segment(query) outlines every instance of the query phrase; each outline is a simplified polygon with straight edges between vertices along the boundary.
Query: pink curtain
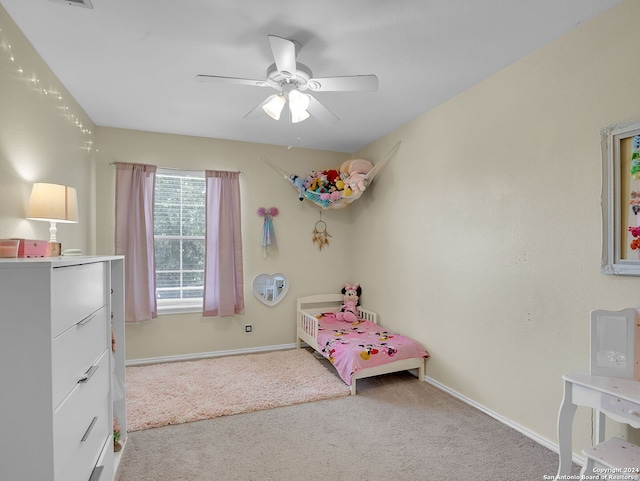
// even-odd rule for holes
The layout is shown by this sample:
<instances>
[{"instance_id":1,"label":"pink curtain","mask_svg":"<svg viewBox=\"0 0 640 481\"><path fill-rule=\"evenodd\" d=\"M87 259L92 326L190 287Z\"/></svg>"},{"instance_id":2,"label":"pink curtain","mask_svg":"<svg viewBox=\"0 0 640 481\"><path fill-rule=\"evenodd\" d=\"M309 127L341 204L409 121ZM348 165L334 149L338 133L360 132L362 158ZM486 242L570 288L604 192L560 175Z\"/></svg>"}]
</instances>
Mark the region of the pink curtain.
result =
<instances>
[{"instance_id":1,"label":"pink curtain","mask_svg":"<svg viewBox=\"0 0 640 481\"><path fill-rule=\"evenodd\" d=\"M116 208L115 251L116 255L124 255L126 296L125 297L125 322L136 322L157 317L157 304L155 292L154 215L153 216L156 166L139 164L116 163Z\"/></svg>"},{"instance_id":2,"label":"pink curtain","mask_svg":"<svg viewBox=\"0 0 640 481\"><path fill-rule=\"evenodd\" d=\"M230 316L244 313L243 275L242 256L239 172L205 171L206 189L205 277L203 311L203 316Z\"/></svg>"}]
</instances>

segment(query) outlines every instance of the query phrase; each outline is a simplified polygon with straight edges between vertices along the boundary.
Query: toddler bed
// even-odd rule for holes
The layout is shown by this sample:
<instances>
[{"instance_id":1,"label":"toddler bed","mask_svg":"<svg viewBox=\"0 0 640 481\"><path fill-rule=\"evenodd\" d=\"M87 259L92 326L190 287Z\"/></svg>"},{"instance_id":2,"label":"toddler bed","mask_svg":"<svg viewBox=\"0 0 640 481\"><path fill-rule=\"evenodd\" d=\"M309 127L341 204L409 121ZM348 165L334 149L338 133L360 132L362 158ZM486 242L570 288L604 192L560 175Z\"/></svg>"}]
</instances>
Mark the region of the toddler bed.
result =
<instances>
[{"instance_id":1,"label":"toddler bed","mask_svg":"<svg viewBox=\"0 0 640 481\"><path fill-rule=\"evenodd\" d=\"M413 340L386 330L377 324L377 314L358 306L358 321L353 323L340 320L330 313L338 312L343 301L343 294L320 294L297 299L297 333L296 344L299 349L303 341L324 357L330 360L345 383L350 386L352 395L356 395L356 380L364 378L389 373L413 369L418 369L418 380L424 380L424 361L430 356L423 347Z\"/></svg>"}]
</instances>

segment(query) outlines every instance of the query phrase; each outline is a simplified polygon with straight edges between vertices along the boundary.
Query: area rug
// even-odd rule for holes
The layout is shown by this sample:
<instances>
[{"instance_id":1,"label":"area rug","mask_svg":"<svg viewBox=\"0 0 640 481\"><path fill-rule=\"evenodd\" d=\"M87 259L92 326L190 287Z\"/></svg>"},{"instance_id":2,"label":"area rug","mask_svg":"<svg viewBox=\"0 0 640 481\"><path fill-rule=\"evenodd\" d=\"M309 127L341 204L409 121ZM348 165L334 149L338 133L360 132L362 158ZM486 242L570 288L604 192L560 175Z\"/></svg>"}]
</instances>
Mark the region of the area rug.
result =
<instances>
[{"instance_id":1,"label":"area rug","mask_svg":"<svg viewBox=\"0 0 640 481\"><path fill-rule=\"evenodd\" d=\"M305 348L264 353L213 358L194 361L176 362L143 366L131 366L126 368L127 432L169 425L173 425L218 417L350 395L350 389L341 379Z\"/></svg>"}]
</instances>

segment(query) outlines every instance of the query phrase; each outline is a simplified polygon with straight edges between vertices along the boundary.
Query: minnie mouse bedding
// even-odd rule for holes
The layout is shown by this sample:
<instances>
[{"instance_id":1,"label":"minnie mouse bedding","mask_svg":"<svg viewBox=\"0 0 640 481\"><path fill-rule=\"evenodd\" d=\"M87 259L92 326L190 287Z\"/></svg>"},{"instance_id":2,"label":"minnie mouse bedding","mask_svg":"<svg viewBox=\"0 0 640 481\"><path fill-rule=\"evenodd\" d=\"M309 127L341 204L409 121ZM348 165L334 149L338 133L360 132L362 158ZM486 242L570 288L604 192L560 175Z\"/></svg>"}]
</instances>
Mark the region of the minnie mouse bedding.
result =
<instances>
[{"instance_id":1,"label":"minnie mouse bedding","mask_svg":"<svg viewBox=\"0 0 640 481\"><path fill-rule=\"evenodd\" d=\"M423 347L416 342L404 336L385 330L379 325L369 321L360 319L354 322L346 322L338 319L335 313L325 313L318 317L318 332L317 339L318 347L322 355L332 363L345 383L351 385L352 375L363 369L382 365L394 361L421 357L428 359L429 355Z\"/></svg>"}]
</instances>

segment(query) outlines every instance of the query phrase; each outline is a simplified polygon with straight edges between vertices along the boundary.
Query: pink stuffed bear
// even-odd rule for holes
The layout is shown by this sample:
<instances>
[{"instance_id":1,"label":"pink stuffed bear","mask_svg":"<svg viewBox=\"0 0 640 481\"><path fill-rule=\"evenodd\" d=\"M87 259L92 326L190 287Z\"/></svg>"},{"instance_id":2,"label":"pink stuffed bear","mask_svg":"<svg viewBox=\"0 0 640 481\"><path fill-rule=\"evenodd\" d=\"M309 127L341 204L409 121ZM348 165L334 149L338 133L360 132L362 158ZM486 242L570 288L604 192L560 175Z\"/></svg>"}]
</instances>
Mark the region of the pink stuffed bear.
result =
<instances>
[{"instance_id":1,"label":"pink stuffed bear","mask_svg":"<svg viewBox=\"0 0 640 481\"><path fill-rule=\"evenodd\" d=\"M358 321L358 311L357 306L360 306L359 299L362 291L359 284L350 285L346 284L345 285L341 292L344 294L343 303L339 312L335 314L337 320L354 323Z\"/></svg>"},{"instance_id":2,"label":"pink stuffed bear","mask_svg":"<svg viewBox=\"0 0 640 481\"><path fill-rule=\"evenodd\" d=\"M342 196L342 192L337 190L329 193L324 193L320 194L320 198L323 200L336 200L341 198Z\"/></svg>"},{"instance_id":3,"label":"pink stuffed bear","mask_svg":"<svg viewBox=\"0 0 640 481\"><path fill-rule=\"evenodd\" d=\"M353 172L349 177L346 183L347 183L354 193L357 192L363 192L367 187L367 181L365 175L361 173L357 172Z\"/></svg>"}]
</instances>

